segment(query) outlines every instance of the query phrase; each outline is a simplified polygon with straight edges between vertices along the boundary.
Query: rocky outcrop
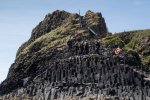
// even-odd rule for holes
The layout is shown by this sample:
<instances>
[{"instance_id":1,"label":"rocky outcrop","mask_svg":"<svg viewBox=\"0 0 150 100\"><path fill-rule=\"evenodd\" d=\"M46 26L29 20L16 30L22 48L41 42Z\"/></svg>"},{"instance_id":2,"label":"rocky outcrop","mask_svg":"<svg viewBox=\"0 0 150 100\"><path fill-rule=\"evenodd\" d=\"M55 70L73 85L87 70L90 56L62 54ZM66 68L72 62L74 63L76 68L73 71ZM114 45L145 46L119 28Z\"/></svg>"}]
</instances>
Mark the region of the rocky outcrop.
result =
<instances>
[{"instance_id":1,"label":"rocky outcrop","mask_svg":"<svg viewBox=\"0 0 150 100\"><path fill-rule=\"evenodd\" d=\"M6 96L1 97L6 99L15 98L29 98L35 100L38 98L41 98L41 100L51 100L55 99L60 100L69 100L74 98L76 100L81 99L86 100L87 98L95 100L99 98L121 98L128 98L138 100L144 100L141 98L146 98L149 100L150 93L149 90L150 82L147 78L147 73L142 72L141 68L142 68L138 57L136 57L136 54L131 53L131 55L123 53L118 56L113 57L112 54L113 51L109 48L105 48L101 46L97 52L97 44L89 44L89 50L85 49L85 47L82 51L82 47L78 49L75 48L76 45L73 45L65 55L62 60L59 56L57 60L51 60L45 59L40 66L46 69L40 70L39 74L34 77L29 77L23 78L19 84L17 84L21 87L13 91ZM82 41L80 46L82 46Z\"/></svg>"},{"instance_id":2,"label":"rocky outcrop","mask_svg":"<svg viewBox=\"0 0 150 100\"><path fill-rule=\"evenodd\" d=\"M96 13L89 11L83 17L77 14L73 14L63 11L58 11L58 10L48 15L45 18L33 31L30 39L19 48L15 62L11 66L6 80L1 83L0 88L0 100L13 100L11 99L20 100L82 100L100 100L102 99L107 100L111 100L115 99L120 100L149 100L150 94L150 86L149 71L148 73L143 65L142 66L141 60L137 52L127 52L123 50L119 55L114 55L114 48L111 46L107 46L100 44L101 38L107 36L107 30L106 25L104 19L100 13Z\"/></svg>"},{"instance_id":3,"label":"rocky outcrop","mask_svg":"<svg viewBox=\"0 0 150 100\"><path fill-rule=\"evenodd\" d=\"M107 31L108 33L107 27L105 21L106 20L102 17L101 13L95 13L89 10L90 11L87 11L83 19L85 20L86 24L90 27L98 34L106 36Z\"/></svg>"},{"instance_id":4,"label":"rocky outcrop","mask_svg":"<svg viewBox=\"0 0 150 100\"><path fill-rule=\"evenodd\" d=\"M147 67L147 70L149 70L150 66L150 47L149 49L150 43L150 30L148 29L144 30L138 30L125 32L117 33L112 36L109 36L103 39L103 43L106 45L114 45L114 44L118 46L118 45L128 51L136 51L140 56L145 67Z\"/></svg>"},{"instance_id":5,"label":"rocky outcrop","mask_svg":"<svg viewBox=\"0 0 150 100\"><path fill-rule=\"evenodd\" d=\"M88 25L90 27L98 34L106 34L107 32L106 24L104 19L101 14L102 13L95 13L91 11L86 11L88 12L84 15L86 16L81 16L77 14L72 14L64 11L60 11L58 10L56 11L51 14L46 15L45 19L38 24L40 25L38 25L33 29L32 34L30 39L33 41L37 38L41 36L62 25L65 23L69 22L70 21L74 18L76 19L77 18L81 17L81 21L83 22L82 24ZM80 21L79 19L79 21L78 24Z\"/></svg>"},{"instance_id":6,"label":"rocky outcrop","mask_svg":"<svg viewBox=\"0 0 150 100\"><path fill-rule=\"evenodd\" d=\"M58 27L62 25L62 24L67 22L69 17L71 17L72 14L69 13L64 11L57 10L51 14L46 15L43 21L42 21L34 28L32 32L31 39L31 40L35 41L34 40L42 35L43 35Z\"/></svg>"}]
</instances>

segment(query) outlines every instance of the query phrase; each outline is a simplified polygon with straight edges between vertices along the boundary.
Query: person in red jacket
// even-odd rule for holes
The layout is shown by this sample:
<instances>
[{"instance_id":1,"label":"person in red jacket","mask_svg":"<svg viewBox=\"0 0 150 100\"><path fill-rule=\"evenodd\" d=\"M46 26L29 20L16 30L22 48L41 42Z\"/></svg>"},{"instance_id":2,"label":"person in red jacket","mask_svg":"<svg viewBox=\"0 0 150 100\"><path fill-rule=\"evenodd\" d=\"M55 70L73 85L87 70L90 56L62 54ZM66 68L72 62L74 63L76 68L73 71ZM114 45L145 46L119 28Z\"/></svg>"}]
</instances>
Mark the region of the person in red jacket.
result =
<instances>
[{"instance_id":1,"label":"person in red jacket","mask_svg":"<svg viewBox=\"0 0 150 100\"><path fill-rule=\"evenodd\" d=\"M117 55L120 54L122 50L121 48L117 47L114 52L116 56Z\"/></svg>"}]
</instances>

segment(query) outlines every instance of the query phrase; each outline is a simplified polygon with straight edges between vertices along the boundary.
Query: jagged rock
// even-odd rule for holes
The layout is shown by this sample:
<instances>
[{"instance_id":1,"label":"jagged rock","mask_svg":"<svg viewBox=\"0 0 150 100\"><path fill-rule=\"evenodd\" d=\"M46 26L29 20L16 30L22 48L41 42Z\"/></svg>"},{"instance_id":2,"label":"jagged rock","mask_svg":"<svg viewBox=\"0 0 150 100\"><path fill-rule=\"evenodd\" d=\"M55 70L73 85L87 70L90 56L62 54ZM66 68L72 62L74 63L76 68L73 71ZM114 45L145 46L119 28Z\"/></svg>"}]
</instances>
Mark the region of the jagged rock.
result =
<instances>
[{"instance_id":1,"label":"jagged rock","mask_svg":"<svg viewBox=\"0 0 150 100\"><path fill-rule=\"evenodd\" d=\"M41 22L38 24L40 25L38 25L33 29L31 37L31 40L34 40L42 35L43 35L49 32L59 26L61 26L61 24L66 23L64 22L68 20L67 19L72 15L70 13L63 11L57 10L51 14L46 15L45 19Z\"/></svg>"},{"instance_id":2,"label":"jagged rock","mask_svg":"<svg viewBox=\"0 0 150 100\"><path fill-rule=\"evenodd\" d=\"M77 14L73 14L63 11L57 10L51 14L47 15L43 21L33 30L31 38L24 44L19 48L16 59L10 68L8 75L6 79L0 86L0 93L2 100L12 99L19 100L17 99L42 100L82 100L115 100L129 99L138 100L142 100L142 98L148 98L150 95L150 82L148 77L148 73L145 72L140 59L138 53L134 52L129 52L123 51L118 55L113 55L114 49L111 47L106 47L98 42L102 37L107 35L107 30L106 25L104 19L100 13L96 13L89 11L84 16L80 16ZM90 29L92 29L97 35L91 36Z\"/></svg>"},{"instance_id":3,"label":"jagged rock","mask_svg":"<svg viewBox=\"0 0 150 100\"><path fill-rule=\"evenodd\" d=\"M101 13L95 13L89 10L90 11L87 11L84 17L85 21L86 24L90 27L98 34L102 35L103 36L104 35L105 37L107 32L108 32L106 24L104 18L103 18Z\"/></svg>"}]
</instances>

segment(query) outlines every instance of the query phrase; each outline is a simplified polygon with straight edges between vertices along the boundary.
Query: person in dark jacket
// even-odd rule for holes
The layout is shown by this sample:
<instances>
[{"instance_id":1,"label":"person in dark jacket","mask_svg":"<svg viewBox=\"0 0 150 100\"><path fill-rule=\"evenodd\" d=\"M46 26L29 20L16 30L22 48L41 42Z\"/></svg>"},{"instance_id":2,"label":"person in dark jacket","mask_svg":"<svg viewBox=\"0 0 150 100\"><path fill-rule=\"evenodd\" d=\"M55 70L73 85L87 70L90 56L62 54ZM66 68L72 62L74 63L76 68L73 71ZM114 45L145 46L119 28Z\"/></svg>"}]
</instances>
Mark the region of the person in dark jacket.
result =
<instances>
[{"instance_id":1,"label":"person in dark jacket","mask_svg":"<svg viewBox=\"0 0 150 100\"><path fill-rule=\"evenodd\" d=\"M70 39L67 43L69 51L70 50L72 49L72 41Z\"/></svg>"},{"instance_id":2,"label":"person in dark jacket","mask_svg":"<svg viewBox=\"0 0 150 100\"><path fill-rule=\"evenodd\" d=\"M100 43L98 42L96 42L95 47L95 51L97 54L101 54L99 53L100 47Z\"/></svg>"},{"instance_id":3,"label":"person in dark jacket","mask_svg":"<svg viewBox=\"0 0 150 100\"><path fill-rule=\"evenodd\" d=\"M75 43L75 54L77 55L79 52L79 43Z\"/></svg>"},{"instance_id":4,"label":"person in dark jacket","mask_svg":"<svg viewBox=\"0 0 150 100\"><path fill-rule=\"evenodd\" d=\"M85 47L84 48L85 54L88 54L89 52L89 45L86 41L85 43Z\"/></svg>"},{"instance_id":5,"label":"person in dark jacket","mask_svg":"<svg viewBox=\"0 0 150 100\"><path fill-rule=\"evenodd\" d=\"M78 53L83 54L84 52L84 44L83 41L80 45L80 52Z\"/></svg>"}]
</instances>

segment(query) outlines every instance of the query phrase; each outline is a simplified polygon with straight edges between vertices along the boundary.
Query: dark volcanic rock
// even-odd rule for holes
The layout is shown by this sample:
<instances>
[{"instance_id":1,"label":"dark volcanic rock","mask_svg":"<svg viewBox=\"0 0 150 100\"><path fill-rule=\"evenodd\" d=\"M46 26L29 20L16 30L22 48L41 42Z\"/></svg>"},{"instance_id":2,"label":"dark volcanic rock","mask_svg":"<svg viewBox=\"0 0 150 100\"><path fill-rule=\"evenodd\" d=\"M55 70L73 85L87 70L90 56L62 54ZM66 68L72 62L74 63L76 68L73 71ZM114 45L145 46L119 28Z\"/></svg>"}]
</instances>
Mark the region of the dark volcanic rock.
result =
<instances>
[{"instance_id":1,"label":"dark volcanic rock","mask_svg":"<svg viewBox=\"0 0 150 100\"><path fill-rule=\"evenodd\" d=\"M64 23L66 23L64 22L69 20L67 20L71 15L71 14L67 12L63 11L56 10L56 11L51 14L46 15L45 19L38 24L40 25L38 25L34 28L32 32L31 39L31 40L35 41L34 40L42 35L43 35L58 27L59 26L60 26Z\"/></svg>"},{"instance_id":2,"label":"dark volcanic rock","mask_svg":"<svg viewBox=\"0 0 150 100\"><path fill-rule=\"evenodd\" d=\"M58 100L102 100L115 100L149 100L150 94L150 81L148 77L149 74L145 71L140 59L139 55L135 52L127 52L123 51L118 55L114 55L114 48L110 47L106 47L99 43L101 37L107 35L107 30L106 25L104 19L100 13L96 13L89 11L84 16L80 16L77 14L73 14L63 11L58 11L58 10L50 14L49 13L41 23L33 30L31 38L19 48L15 62L10 67L8 75L6 79L0 86L0 100L13 100L11 99L20 100ZM92 33L90 32L95 31Z\"/></svg>"},{"instance_id":3,"label":"dark volcanic rock","mask_svg":"<svg viewBox=\"0 0 150 100\"><path fill-rule=\"evenodd\" d=\"M104 35L105 36L108 31L107 28L105 21L106 20L102 17L101 13L95 13L89 10L90 11L87 11L84 17L86 24L90 27L98 34Z\"/></svg>"}]
</instances>

